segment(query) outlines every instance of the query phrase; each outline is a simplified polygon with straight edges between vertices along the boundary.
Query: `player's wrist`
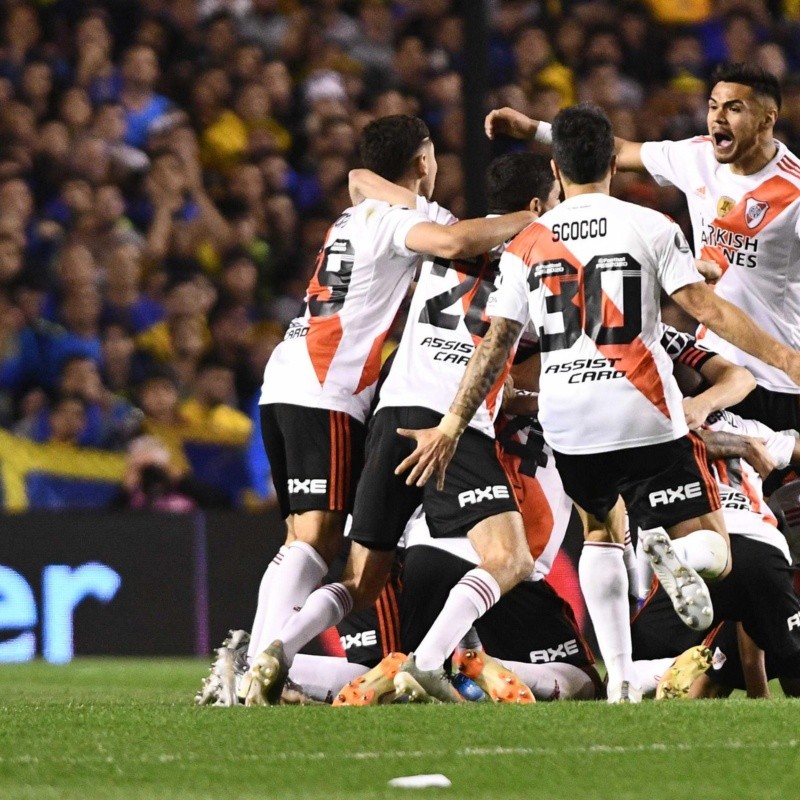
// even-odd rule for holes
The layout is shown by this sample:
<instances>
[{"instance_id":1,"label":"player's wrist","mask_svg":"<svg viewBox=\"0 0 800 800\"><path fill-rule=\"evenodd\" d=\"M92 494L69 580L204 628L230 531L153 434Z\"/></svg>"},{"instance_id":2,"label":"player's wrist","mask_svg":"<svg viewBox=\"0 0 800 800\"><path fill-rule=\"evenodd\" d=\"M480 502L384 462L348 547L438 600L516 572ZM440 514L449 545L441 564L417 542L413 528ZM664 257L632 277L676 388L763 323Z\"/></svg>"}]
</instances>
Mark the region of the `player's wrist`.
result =
<instances>
[{"instance_id":1,"label":"player's wrist","mask_svg":"<svg viewBox=\"0 0 800 800\"><path fill-rule=\"evenodd\" d=\"M437 427L440 431L450 438L455 440L459 438L468 425L468 421L454 413L448 412L443 417Z\"/></svg>"},{"instance_id":2,"label":"player's wrist","mask_svg":"<svg viewBox=\"0 0 800 800\"><path fill-rule=\"evenodd\" d=\"M533 141L541 144L552 145L552 124L543 121L539 121L535 132L533 136Z\"/></svg>"}]
</instances>

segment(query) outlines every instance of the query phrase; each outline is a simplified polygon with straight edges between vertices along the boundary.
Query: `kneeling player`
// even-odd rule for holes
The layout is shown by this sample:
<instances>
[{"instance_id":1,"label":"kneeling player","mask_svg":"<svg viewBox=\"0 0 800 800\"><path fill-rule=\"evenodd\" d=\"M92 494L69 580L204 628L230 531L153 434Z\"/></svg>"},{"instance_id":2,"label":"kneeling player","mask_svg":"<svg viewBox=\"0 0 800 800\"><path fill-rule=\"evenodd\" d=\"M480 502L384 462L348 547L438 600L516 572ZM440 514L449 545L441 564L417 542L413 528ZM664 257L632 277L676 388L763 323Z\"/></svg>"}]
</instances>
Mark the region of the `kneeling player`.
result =
<instances>
[{"instance_id":1,"label":"kneeling player","mask_svg":"<svg viewBox=\"0 0 800 800\"><path fill-rule=\"evenodd\" d=\"M725 660L720 669L707 673L711 682L733 688L744 688L745 682L734 625L719 626L721 622L739 621L744 632L757 646L765 651L768 677L780 677L785 691L791 694L800 693L800 600L794 590L792 561L786 539L777 529L777 520L764 501L760 476L746 459L747 451L762 440L776 467L781 468L800 458L800 446L794 436L774 432L757 422L744 420L728 412L718 412L708 420L712 433L739 434L737 438L728 437L721 442L709 436L706 442L719 488L723 511L731 539L733 569L726 579L710 586L715 612L714 631L706 638L676 623L669 600L660 587L656 587L632 622L633 650L639 676L653 691L657 679L677 656L701 644L719 651ZM693 678L711 665L710 653L696 650L686 660L684 672L673 671L660 692L669 696L688 696ZM680 548L679 540L672 547Z\"/></svg>"}]
</instances>

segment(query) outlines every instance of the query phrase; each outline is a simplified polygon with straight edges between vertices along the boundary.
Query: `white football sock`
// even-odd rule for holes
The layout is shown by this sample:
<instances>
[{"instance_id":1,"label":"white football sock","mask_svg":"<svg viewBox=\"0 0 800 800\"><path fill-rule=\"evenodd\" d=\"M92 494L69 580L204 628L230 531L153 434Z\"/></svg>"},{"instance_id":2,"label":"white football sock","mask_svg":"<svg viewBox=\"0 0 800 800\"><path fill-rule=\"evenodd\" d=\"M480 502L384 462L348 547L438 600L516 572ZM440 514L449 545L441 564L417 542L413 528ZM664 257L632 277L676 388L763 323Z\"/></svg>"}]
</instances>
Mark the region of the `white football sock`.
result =
<instances>
[{"instance_id":1,"label":"white football sock","mask_svg":"<svg viewBox=\"0 0 800 800\"><path fill-rule=\"evenodd\" d=\"M283 643L284 651L288 664L291 665L299 650L319 634L338 623L353 610L353 599L344 585L339 582L326 585L315 591L309 596L301 610L292 616L283 628L279 637Z\"/></svg>"},{"instance_id":2,"label":"white football sock","mask_svg":"<svg viewBox=\"0 0 800 800\"><path fill-rule=\"evenodd\" d=\"M256 614L251 630L251 637L248 649L248 662L261 652L259 645L262 639L262 634L266 612L269 602L269 592L274 583L274 572L285 556L288 546L283 545L268 566L260 582Z\"/></svg>"},{"instance_id":3,"label":"white football sock","mask_svg":"<svg viewBox=\"0 0 800 800\"><path fill-rule=\"evenodd\" d=\"M289 674L289 679L295 683L299 684L304 694L315 700L326 702L330 702L346 684L367 672L368 668L360 664L348 662L346 658L329 656L314 656L301 653L295 656Z\"/></svg>"},{"instance_id":4,"label":"white football sock","mask_svg":"<svg viewBox=\"0 0 800 800\"><path fill-rule=\"evenodd\" d=\"M534 664L503 659L502 663L519 677L531 690L537 700L590 700L596 697L596 688L592 679L585 671L573 665L560 663Z\"/></svg>"},{"instance_id":5,"label":"white football sock","mask_svg":"<svg viewBox=\"0 0 800 800\"><path fill-rule=\"evenodd\" d=\"M671 666L675 659L667 658L648 660L638 660L633 663L634 669L636 673L638 684L644 696L653 696L657 688L659 682L665 671Z\"/></svg>"},{"instance_id":6,"label":"white football sock","mask_svg":"<svg viewBox=\"0 0 800 800\"><path fill-rule=\"evenodd\" d=\"M699 573L701 577L712 580L720 575L725 568L728 560L728 552L726 543L722 536L715 531L705 530L699 530L678 539L672 540L672 545L681 560Z\"/></svg>"},{"instance_id":7,"label":"white football sock","mask_svg":"<svg viewBox=\"0 0 800 800\"><path fill-rule=\"evenodd\" d=\"M304 542L295 541L286 547L282 560L277 563L274 570L265 576L264 582L268 584L264 593L264 603L263 620L255 646L251 645L249 652L254 649L254 654L260 653L276 639L281 638L282 629L292 615L300 609L328 571L327 563L312 546ZM261 591L258 602L261 604Z\"/></svg>"},{"instance_id":8,"label":"white football sock","mask_svg":"<svg viewBox=\"0 0 800 800\"><path fill-rule=\"evenodd\" d=\"M636 551L637 566L639 585L639 597L646 598L650 593L654 576L654 572L649 559L642 546L641 535L641 528L638 545Z\"/></svg>"},{"instance_id":9,"label":"white football sock","mask_svg":"<svg viewBox=\"0 0 800 800\"><path fill-rule=\"evenodd\" d=\"M628 579L628 595L634 597L639 598L643 597L639 593L640 589L639 582L639 576L635 549L633 548L630 531L626 531L625 542L623 553L623 559Z\"/></svg>"},{"instance_id":10,"label":"white football sock","mask_svg":"<svg viewBox=\"0 0 800 800\"><path fill-rule=\"evenodd\" d=\"M627 591L627 575L623 559L623 545L586 541L579 562L579 580L608 676L608 684L615 685L627 680L636 687L631 655L632 650Z\"/></svg>"},{"instance_id":11,"label":"white football sock","mask_svg":"<svg viewBox=\"0 0 800 800\"><path fill-rule=\"evenodd\" d=\"M489 572L478 567L471 570L453 587L442 610L416 651L416 666L422 670L431 670L439 668L472 626L475 620L480 617L500 599L501 593L498 583Z\"/></svg>"}]
</instances>

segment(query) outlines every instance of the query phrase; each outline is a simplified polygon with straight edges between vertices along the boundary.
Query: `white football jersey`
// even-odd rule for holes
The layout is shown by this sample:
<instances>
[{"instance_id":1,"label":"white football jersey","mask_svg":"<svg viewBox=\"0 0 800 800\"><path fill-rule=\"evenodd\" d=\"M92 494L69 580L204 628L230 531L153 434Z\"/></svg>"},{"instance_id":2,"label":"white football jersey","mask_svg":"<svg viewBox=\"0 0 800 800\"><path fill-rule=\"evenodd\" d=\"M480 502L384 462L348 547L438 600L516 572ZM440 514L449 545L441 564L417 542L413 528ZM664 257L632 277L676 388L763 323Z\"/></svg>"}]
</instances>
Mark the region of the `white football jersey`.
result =
<instances>
[{"instance_id":1,"label":"white football jersey","mask_svg":"<svg viewBox=\"0 0 800 800\"><path fill-rule=\"evenodd\" d=\"M489 316L511 318L525 325L531 319L539 335L541 354L539 417L547 442L556 451L571 454L598 453L671 441L687 434L681 394L673 377L672 362L661 343L660 290L671 294L686 285L703 280L696 268L689 247L678 226L662 214L599 193L571 197L527 228L512 241L501 258L499 286L486 304Z\"/></svg>"},{"instance_id":2,"label":"white football jersey","mask_svg":"<svg viewBox=\"0 0 800 800\"><path fill-rule=\"evenodd\" d=\"M502 245L489 254L470 260L452 260L427 257L423 263L400 342L388 375L381 388L377 408L392 407L420 406L445 414L453 401L470 357L488 329L490 321L485 312L487 300L494 288L494 280L502 250ZM493 421L501 401L503 383L511 360L470 422L470 426L490 437L494 437Z\"/></svg>"},{"instance_id":3,"label":"white football jersey","mask_svg":"<svg viewBox=\"0 0 800 800\"><path fill-rule=\"evenodd\" d=\"M266 366L260 404L284 403L346 412L362 422L368 415L381 365L382 348L399 307L411 284L421 256L405 246L406 235L415 225L435 220L440 213L439 206L420 197L415 210L368 199L346 210L331 227L318 257L316 271L308 287L302 314L291 322L283 340L275 350Z\"/></svg>"},{"instance_id":4,"label":"white football jersey","mask_svg":"<svg viewBox=\"0 0 800 800\"><path fill-rule=\"evenodd\" d=\"M751 465L743 459L731 458L712 462L712 469L717 481L722 509L728 531L732 534L743 535L772 545L781 550L788 562L792 561L786 539L778 530L776 518L764 499L761 478ZM710 430L760 438L777 464L779 470L789 465L795 441L792 435L776 432L756 420L745 420L727 410L713 413L705 424Z\"/></svg>"},{"instance_id":5,"label":"white football jersey","mask_svg":"<svg viewBox=\"0 0 800 800\"><path fill-rule=\"evenodd\" d=\"M710 137L701 136L690 140L649 142L642 145L641 156L645 166L659 184L673 184L685 193L692 221L696 256L717 262L724 273L716 288L719 295L738 306L762 328L779 341L796 350L800 349L800 161L781 143L776 140L777 154L759 173L740 176L731 172L730 166L716 162ZM699 333L711 348L730 360L748 368L761 386L774 391L797 394L800 390L785 373L737 349L712 332L701 329Z\"/></svg>"}]
</instances>

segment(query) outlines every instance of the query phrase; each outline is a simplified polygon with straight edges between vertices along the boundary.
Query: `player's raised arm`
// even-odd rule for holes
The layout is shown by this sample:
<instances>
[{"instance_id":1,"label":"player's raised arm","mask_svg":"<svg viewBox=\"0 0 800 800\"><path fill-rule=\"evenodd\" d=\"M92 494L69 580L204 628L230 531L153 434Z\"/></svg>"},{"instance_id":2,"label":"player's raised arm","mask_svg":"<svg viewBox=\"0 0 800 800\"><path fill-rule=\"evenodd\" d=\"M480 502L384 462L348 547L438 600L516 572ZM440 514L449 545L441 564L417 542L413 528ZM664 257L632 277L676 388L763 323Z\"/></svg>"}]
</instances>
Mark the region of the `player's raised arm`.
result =
<instances>
[{"instance_id":1,"label":"player's raised arm","mask_svg":"<svg viewBox=\"0 0 800 800\"><path fill-rule=\"evenodd\" d=\"M779 342L754 323L751 318L736 306L720 297L704 282L696 282L684 286L672 293L672 298L686 311L701 323L721 337L745 352L786 373L794 383L800 385L800 354Z\"/></svg>"},{"instance_id":2,"label":"player's raised arm","mask_svg":"<svg viewBox=\"0 0 800 800\"><path fill-rule=\"evenodd\" d=\"M549 145L552 140L551 127L549 123L532 119L520 112L509 107L492 110L486 117L484 124L487 137L492 140L498 135L504 135L523 140L533 140L542 144ZM624 171L645 169L641 156L641 149L642 143L632 142L615 136L615 153L617 157L617 168Z\"/></svg>"},{"instance_id":3,"label":"player's raised arm","mask_svg":"<svg viewBox=\"0 0 800 800\"><path fill-rule=\"evenodd\" d=\"M530 211L519 211L497 217L462 220L452 225L441 225L433 223L420 223L412 227L407 233L405 243L407 248L419 253L449 258L471 258L485 253L494 247L508 240L537 219L537 215Z\"/></svg>"},{"instance_id":4,"label":"player's raised arm","mask_svg":"<svg viewBox=\"0 0 800 800\"><path fill-rule=\"evenodd\" d=\"M401 205L411 208L415 207L417 196L412 190L391 182L369 169L363 168L358 168L350 171L348 175L348 187L352 203L356 205L367 198L384 201L394 205Z\"/></svg>"},{"instance_id":5,"label":"player's raised arm","mask_svg":"<svg viewBox=\"0 0 800 800\"><path fill-rule=\"evenodd\" d=\"M522 329L522 324L517 321L494 316L487 332L470 359L455 398L448 412L436 428L418 430L398 429L398 434L417 440L416 449L395 469L395 474L399 475L411 468L405 484L423 486L435 473L437 480L437 489L441 491L444 487L445 471L455 451L459 438L497 380Z\"/></svg>"}]
</instances>

